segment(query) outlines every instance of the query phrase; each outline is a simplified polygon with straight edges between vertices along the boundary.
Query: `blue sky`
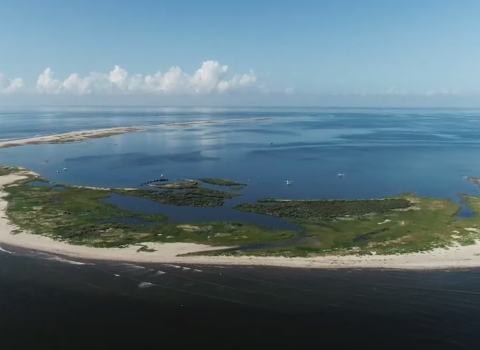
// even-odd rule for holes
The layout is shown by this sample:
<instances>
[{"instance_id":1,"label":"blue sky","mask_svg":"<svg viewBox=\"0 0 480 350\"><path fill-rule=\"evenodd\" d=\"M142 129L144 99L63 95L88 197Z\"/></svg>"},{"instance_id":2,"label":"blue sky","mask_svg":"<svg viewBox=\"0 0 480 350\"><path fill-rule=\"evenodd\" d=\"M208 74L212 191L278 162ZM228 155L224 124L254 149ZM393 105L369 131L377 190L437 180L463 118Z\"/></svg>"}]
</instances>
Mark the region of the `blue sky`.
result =
<instances>
[{"instance_id":1,"label":"blue sky","mask_svg":"<svg viewBox=\"0 0 480 350\"><path fill-rule=\"evenodd\" d=\"M201 95L206 101L213 95L221 93L229 95L224 100L234 99L233 94L241 94L246 104L250 99L274 102L285 98L300 101L317 96L333 95L332 101L358 100L360 95L366 101L378 101L379 95L395 104L392 94L408 106L408 96L412 95L411 104L421 96L427 99L439 95L461 100L475 101L480 94L480 0L285 0L273 1L179 0L175 1L149 0L88 0L76 1L54 0L0 0L0 71L3 75L2 88L10 100L21 101L39 93L47 100L58 94L85 95L82 101L97 94L127 91L137 94L150 94L152 101L163 102L169 94ZM182 70L166 78L159 76L146 87L145 76L168 72L170 68L177 66ZM203 81L211 79L199 88L195 73L205 61L213 61L202 70ZM52 69L45 74L39 87L37 81L46 68ZM73 72L79 75L65 82ZM115 65L121 66L111 75ZM5 94L1 94L0 101L5 101ZM134 73L143 75L133 79ZM94 77L89 72L99 72Z\"/></svg>"}]
</instances>

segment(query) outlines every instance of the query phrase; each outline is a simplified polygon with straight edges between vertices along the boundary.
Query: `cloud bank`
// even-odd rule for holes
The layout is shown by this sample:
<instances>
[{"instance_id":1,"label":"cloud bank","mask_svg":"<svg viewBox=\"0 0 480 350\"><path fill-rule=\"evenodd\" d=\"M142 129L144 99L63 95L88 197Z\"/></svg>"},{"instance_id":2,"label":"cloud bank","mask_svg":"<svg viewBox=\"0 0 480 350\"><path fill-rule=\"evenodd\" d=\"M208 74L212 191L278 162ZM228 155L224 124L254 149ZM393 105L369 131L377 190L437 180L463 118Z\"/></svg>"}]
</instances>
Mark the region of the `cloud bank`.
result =
<instances>
[{"instance_id":1,"label":"cloud bank","mask_svg":"<svg viewBox=\"0 0 480 350\"><path fill-rule=\"evenodd\" d=\"M6 93L17 92L22 90L25 88L23 78L8 79L2 74L0 74L0 93Z\"/></svg>"},{"instance_id":2,"label":"cloud bank","mask_svg":"<svg viewBox=\"0 0 480 350\"><path fill-rule=\"evenodd\" d=\"M64 80L57 79L51 68L47 68L38 77L35 87L26 87L21 78L8 80L0 74L0 91L5 93L12 92L26 91L32 93L52 95L64 94L83 95L98 95L146 94L185 95L202 95L221 94L229 92L245 90L255 87L258 79L252 70L247 74L228 76L228 66L220 64L216 61L205 61L202 65L194 74L190 75L184 72L178 67L173 67L164 73L158 72L152 75L130 74L124 69L117 65L108 73L99 73L93 72L83 77L76 73L72 73Z\"/></svg>"},{"instance_id":3,"label":"cloud bank","mask_svg":"<svg viewBox=\"0 0 480 350\"><path fill-rule=\"evenodd\" d=\"M266 79L261 79L252 71L242 74L232 74L227 66L215 61L205 61L199 69L190 74L177 67L173 67L166 71L148 75L132 74L120 66L114 66L110 72L102 73L94 72L84 75L74 73L58 78L51 68L46 68L37 79L27 83L21 78L9 79L0 73L0 107L5 106L222 106L292 106L315 107L323 106L364 107L448 107L471 108L480 106L480 93L450 89L439 89L410 91L402 87L393 86L373 91L353 91L349 90L335 91L327 86L322 86L320 91L308 91L292 87L269 87Z\"/></svg>"}]
</instances>

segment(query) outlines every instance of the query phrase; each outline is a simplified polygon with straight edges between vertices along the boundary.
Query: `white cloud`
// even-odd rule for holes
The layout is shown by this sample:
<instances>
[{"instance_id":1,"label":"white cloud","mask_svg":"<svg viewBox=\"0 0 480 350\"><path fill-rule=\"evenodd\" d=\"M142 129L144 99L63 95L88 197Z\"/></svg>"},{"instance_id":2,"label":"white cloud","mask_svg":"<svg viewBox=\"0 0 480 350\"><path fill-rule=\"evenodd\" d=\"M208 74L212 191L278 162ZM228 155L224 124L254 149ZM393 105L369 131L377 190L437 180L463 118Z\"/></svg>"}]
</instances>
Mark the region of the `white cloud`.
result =
<instances>
[{"instance_id":1,"label":"white cloud","mask_svg":"<svg viewBox=\"0 0 480 350\"><path fill-rule=\"evenodd\" d=\"M38 78L36 86L37 90L42 93L52 94L56 94L62 91L63 87L64 88L62 83L58 80L53 78L53 73L50 68L47 68Z\"/></svg>"},{"instance_id":2,"label":"white cloud","mask_svg":"<svg viewBox=\"0 0 480 350\"><path fill-rule=\"evenodd\" d=\"M17 92L23 90L25 86L22 78L8 79L5 78L4 75L0 74L0 93L8 93Z\"/></svg>"},{"instance_id":3,"label":"white cloud","mask_svg":"<svg viewBox=\"0 0 480 350\"><path fill-rule=\"evenodd\" d=\"M63 81L55 78L52 70L48 68L39 76L36 85L36 92L46 94L52 94L69 93L82 95L91 94L169 94L190 95L203 95L242 90L256 85L258 79L252 71L242 75L235 75L231 78L227 77L228 66L220 64L216 61L205 61L200 68L192 75L185 74L179 67L173 67L164 73L158 72L152 75L143 76L139 74L130 75L127 71L119 66L115 66L110 73L91 73L83 78L76 72Z\"/></svg>"}]
</instances>

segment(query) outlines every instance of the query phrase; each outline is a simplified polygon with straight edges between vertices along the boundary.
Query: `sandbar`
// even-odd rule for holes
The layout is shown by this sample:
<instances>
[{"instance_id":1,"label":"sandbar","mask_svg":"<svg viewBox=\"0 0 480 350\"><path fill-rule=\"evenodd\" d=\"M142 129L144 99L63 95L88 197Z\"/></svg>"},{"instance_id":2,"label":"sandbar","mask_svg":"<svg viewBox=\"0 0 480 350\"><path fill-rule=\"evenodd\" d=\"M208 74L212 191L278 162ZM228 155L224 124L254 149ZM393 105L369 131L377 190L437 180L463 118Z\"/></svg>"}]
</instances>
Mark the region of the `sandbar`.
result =
<instances>
[{"instance_id":1,"label":"sandbar","mask_svg":"<svg viewBox=\"0 0 480 350\"><path fill-rule=\"evenodd\" d=\"M15 140L9 140L0 142L0 149L20 146L25 145L30 145L52 143L66 143L83 141L88 139L108 137L128 133L145 131L158 128L163 128L197 126L213 124L236 123L257 121L256 122L269 120L271 118L245 118L243 119L208 120L193 121L187 122L167 123L143 126L123 127L106 128L91 130L77 131L52 135L34 137Z\"/></svg>"}]
</instances>

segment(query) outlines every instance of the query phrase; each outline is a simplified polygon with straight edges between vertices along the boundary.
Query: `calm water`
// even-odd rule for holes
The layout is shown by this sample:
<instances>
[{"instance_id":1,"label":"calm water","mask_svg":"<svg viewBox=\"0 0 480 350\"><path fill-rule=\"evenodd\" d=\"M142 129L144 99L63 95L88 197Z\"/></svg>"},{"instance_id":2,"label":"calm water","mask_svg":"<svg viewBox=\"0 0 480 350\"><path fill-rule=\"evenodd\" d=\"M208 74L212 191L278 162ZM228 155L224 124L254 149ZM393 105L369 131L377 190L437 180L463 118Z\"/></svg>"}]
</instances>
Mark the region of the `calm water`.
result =
<instances>
[{"instance_id":1,"label":"calm water","mask_svg":"<svg viewBox=\"0 0 480 350\"><path fill-rule=\"evenodd\" d=\"M0 150L2 164L20 165L33 169L52 181L94 186L134 187L163 175L168 178L224 177L248 184L242 196L227 203L228 208L241 201L251 201L264 197L299 198L370 198L395 195L405 191L412 191L425 196L449 197L458 202L457 194L464 192L479 194L477 187L465 181L464 176L480 176L480 163L475 161L480 150L480 111L460 110L336 110L316 109L156 109L63 110L48 109L40 111L11 111L0 114L0 138L14 138L84 129L129 125L146 125L188 121L241 119L267 117L272 119L262 122L224 123L178 128L163 128L64 145L36 145ZM293 181L293 185L285 186L285 180ZM345 173L345 177L339 178L336 173ZM211 214L211 219L222 219ZM462 213L469 216L468 209Z\"/></svg>"},{"instance_id":2,"label":"calm water","mask_svg":"<svg viewBox=\"0 0 480 350\"><path fill-rule=\"evenodd\" d=\"M120 346L159 346L167 349L198 345L212 345L216 348L239 348L275 345L282 349L318 348L319 344L328 349L359 347L381 349L477 349L480 338L480 294L478 290L479 270L430 272L359 270L322 270L183 265L114 263L81 261L5 247L0 255L0 330L2 349L85 348L97 343L109 348Z\"/></svg>"},{"instance_id":3,"label":"calm water","mask_svg":"<svg viewBox=\"0 0 480 350\"><path fill-rule=\"evenodd\" d=\"M162 265L137 266L129 264L92 262L82 266L52 256L1 246L0 255L0 342L6 348L39 348L42 341L81 348L91 341L113 344L169 346L175 340L179 345L207 343L228 346L277 343L289 348L326 346L368 345L380 348L428 348L445 349L478 347L480 322L479 271L404 272L384 271L320 271L265 268L177 267ZM0 139L11 139L79 130L131 125L150 125L178 121L219 120L238 118L272 117L270 121L198 126L176 129L158 129L72 144L27 146L0 150L0 163L28 167L55 182L97 186L137 186L163 174L169 178L223 177L247 183L244 195L231 201L217 211L207 208L179 208L130 199L109 198L116 204L139 212L154 211L166 212L173 221L183 221L181 217L244 221L280 228L281 222L261 216L247 216L229 209L236 203L264 197L300 198L368 198L394 195L403 191L414 191L421 195L456 198L456 194L464 192L479 194L477 187L467 182L463 176L480 176L480 162L476 161L480 148L480 111L467 110L216 109L85 109L84 108L0 111ZM293 180L293 186L285 186L285 180ZM346 173L344 178L337 177L336 173Z\"/></svg>"}]
</instances>

